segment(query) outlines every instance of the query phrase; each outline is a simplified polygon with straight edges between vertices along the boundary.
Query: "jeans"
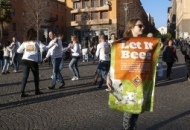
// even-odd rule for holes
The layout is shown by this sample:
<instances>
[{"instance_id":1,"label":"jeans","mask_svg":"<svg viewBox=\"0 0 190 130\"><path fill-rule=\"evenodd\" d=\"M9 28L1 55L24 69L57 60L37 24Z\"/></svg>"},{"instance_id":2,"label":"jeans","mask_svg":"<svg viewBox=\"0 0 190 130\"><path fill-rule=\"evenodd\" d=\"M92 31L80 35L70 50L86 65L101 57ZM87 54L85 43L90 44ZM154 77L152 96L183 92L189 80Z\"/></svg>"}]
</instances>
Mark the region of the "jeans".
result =
<instances>
[{"instance_id":1,"label":"jeans","mask_svg":"<svg viewBox=\"0 0 190 130\"><path fill-rule=\"evenodd\" d=\"M102 86L104 82L105 79L106 81L108 70L109 72L110 65L110 61L100 61L99 66L98 64L98 69L101 76L101 79L99 83L99 87L103 87Z\"/></svg>"},{"instance_id":2,"label":"jeans","mask_svg":"<svg viewBox=\"0 0 190 130\"><path fill-rule=\"evenodd\" d=\"M2 58L4 57L0 58L0 68L3 69L4 62L4 58Z\"/></svg>"},{"instance_id":3,"label":"jeans","mask_svg":"<svg viewBox=\"0 0 190 130\"><path fill-rule=\"evenodd\" d=\"M64 82L63 78L61 74L60 67L59 69L62 59L62 57L58 58L51 58L53 67L53 76L52 83L52 87L55 87L57 79L61 84L64 84Z\"/></svg>"},{"instance_id":4,"label":"jeans","mask_svg":"<svg viewBox=\"0 0 190 130\"><path fill-rule=\"evenodd\" d=\"M82 48L83 61L86 61L84 60L88 61L88 48L84 48L83 50Z\"/></svg>"},{"instance_id":5,"label":"jeans","mask_svg":"<svg viewBox=\"0 0 190 130\"><path fill-rule=\"evenodd\" d=\"M9 57L4 57L4 64L2 72L7 72L9 69L10 62L8 61L10 61Z\"/></svg>"},{"instance_id":6,"label":"jeans","mask_svg":"<svg viewBox=\"0 0 190 130\"><path fill-rule=\"evenodd\" d=\"M73 57L70 62L69 64L69 68L71 71L74 77L75 76L79 78L80 78L80 76L78 68L78 62L79 58L77 58Z\"/></svg>"},{"instance_id":7,"label":"jeans","mask_svg":"<svg viewBox=\"0 0 190 130\"><path fill-rule=\"evenodd\" d=\"M20 55L17 53L13 53L12 56L12 62L15 70L18 71L20 62Z\"/></svg>"},{"instance_id":8,"label":"jeans","mask_svg":"<svg viewBox=\"0 0 190 130\"><path fill-rule=\"evenodd\" d=\"M39 70L38 63L36 62L34 63L33 61L34 66L32 67L26 66L28 65L23 65L23 76L21 84L21 92L23 93L24 92L27 81L29 74L31 68L32 74L33 72L35 87L35 91L38 92L39 90ZM31 62L32 64L32 61L28 61Z\"/></svg>"},{"instance_id":9,"label":"jeans","mask_svg":"<svg viewBox=\"0 0 190 130\"><path fill-rule=\"evenodd\" d=\"M124 130L136 130L137 121L139 116L139 114L133 114L125 112L123 116L123 124Z\"/></svg>"},{"instance_id":10,"label":"jeans","mask_svg":"<svg viewBox=\"0 0 190 130\"><path fill-rule=\"evenodd\" d=\"M59 68L61 72L64 67L64 59L63 56L59 67Z\"/></svg>"}]
</instances>

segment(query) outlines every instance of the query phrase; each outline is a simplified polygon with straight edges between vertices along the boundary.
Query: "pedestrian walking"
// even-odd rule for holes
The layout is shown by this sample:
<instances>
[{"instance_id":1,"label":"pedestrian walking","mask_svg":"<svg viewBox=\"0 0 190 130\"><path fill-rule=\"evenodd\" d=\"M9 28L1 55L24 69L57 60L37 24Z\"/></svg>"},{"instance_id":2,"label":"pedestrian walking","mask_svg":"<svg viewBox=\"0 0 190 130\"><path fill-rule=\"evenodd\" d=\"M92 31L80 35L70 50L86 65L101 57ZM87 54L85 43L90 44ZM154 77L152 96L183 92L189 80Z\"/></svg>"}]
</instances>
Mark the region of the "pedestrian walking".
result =
<instances>
[{"instance_id":1,"label":"pedestrian walking","mask_svg":"<svg viewBox=\"0 0 190 130\"><path fill-rule=\"evenodd\" d=\"M132 19L128 21L126 28L123 35L124 38L137 37L138 37L143 34L144 26L142 20L138 19ZM139 114L134 114L126 112L124 112L123 119L123 126L125 130L136 130L138 117L139 117ZM110 76L108 73L107 80L107 85L110 89L112 85L112 83L110 77Z\"/></svg>"},{"instance_id":2,"label":"pedestrian walking","mask_svg":"<svg viewBox=\"0 0 190 130\"><path fill-rule=\"evenodd\" d=\"M25 35L24 40L24 41L21 45L17 50L18 53L23 53L22 61L23 65L23 75L21 83L21 97L25 97L29 95L25 94L25 89L30 70L32 71L34 77L35 91L35 95L37 95L41 94L39 87L39 76L38 55L40 53L40 49L38 43L36 42L37 34L36 30L32 28L28 30L27 31Z\"/></svg>"},{"instance_id":3,"label":"pedestrian walking","mask_svg":"<svg viewBox=\"0 0 190 130\"><path fill-rule=\"evenodd\" d=\"M96 61L99 57L99 64L97 70L99 71L96 73L99 73L101 77L101 79L99 83L98 88L101 88L103 84L106 79L108 71L109 71L110 63L110 47L109 43L106 42L106 38L104 34L101 34L99 37L99 45L98 43L96 52L95 57Z\"/></svg>"},{"instance_id":4,"label":"pedestrian walking","mask_svg":"<svg viewBox=\"0 0 190 130\"><path fill-rule=\"evenodd\" d=\"M17 53L17 50L20 46L21 44L20 43L16 38L16 37L15 35L12 39L12 42L10 46L9 46L12 50L11 54L12 52L12 63L14 67L14 71L13 72L17 73L19 69L20 60L20 56L19 58L20 55Z\"/></svg>"},{"instance_id":5,"label":"pedestrian walking","mask_svg":"<svg viewBox=\"0 0 190 130\"><path fill-rule=\"evenodd\" d=\"M51 59L53 67L53 72L52 83L49 87L48 85L48 89L53 90L51 89L55 89L56 83L56 81L59 81L61 85L60 84L59 89L63 88L65 84L65 83L60 70L60 66L62 61L62 57L63 51L62 43L61 39L57 38L54 32L52 31L49 32L49 37L51 40L48 46L46 47L50 49L48 51L46 57L44 60L46 61L49 57L50 55L51 57Z\"/></svg>"},{"instance_id":6,"label":"pedestrian walking","mask_svg":"<svg viewBox=\"0 0 190 130\"><path fill-rule=\"evenodd\" d=\"M3 59L4 61L3 56L3 46L1 42L0 44L0 68L3 69L3 64L4 62Z\"/></svg>"},{"instance_id":7,"label":"pedestrian walking","mask_svg":"<svg viewBox=\"0 0 190 130\"><path fill-rule=\"evenodd\" d=\"M88 54L89 42L87 37L83 37L83 39L81 43L82 55L83 61L81 62L83 62L87 61L88 63Z\"/></svg>"},{"instance_id":8,"label":"pedestrian walking","mask_svg":"<svg viewBox=\"0 0 190 130\"><path fill-rule=\"evenodd\" d=\"M4 64L2 71L2 75L3 74L11 73L9 71L10 59L10 55L11 49L9 48L10 44L9 40L8 42L7 40L4 44L3 50L3 54Z\"/></svg>"},{"instance_id":9,"label":"pedestrian walking","mask_svg":"<svg viewBox=\"0 0 190 130\"><path fill-rule=\"evenodd\" d=\"M176 48L174 46L172 38L171 40L170 38L167 42L166 47L164 49L162 58L165 63L166 61L167 67L167 80L171 80L171 75L170 77L171 73L172 67L174 63L178 61L178 58L176 52Z\"/></svg>"},{"instance_id":10,"label":"pedestrian walking","mask_svg":"<svg viewBox=\"0 0 190 130\"><path fill-rule=\"evenodd\" d=\"M80 58L81 51L79 50L81 50L80 47L78 40L79 39L75 36L77 35L71 35L71 39L72 43L69 44L68 49L70 49L72 53L72 58L69 64L69 68L73 76L71 80L73 81L75 80L79 80L80 76L80 74L78 68L78 62Z\"/></svg>"},{"instance_id":11,"label":"pedestrian walking","mask_svg":"<svg viewBox=\"0 0 190 130\"><path fill-rule=\"evenodd\" d=\"M184 39L184 41L181 45L180 49L182 53L184 56L185 61L187 70L187 79L190 83L190 42L188 37L185 41Z\"/></svg>"}]
</instances>

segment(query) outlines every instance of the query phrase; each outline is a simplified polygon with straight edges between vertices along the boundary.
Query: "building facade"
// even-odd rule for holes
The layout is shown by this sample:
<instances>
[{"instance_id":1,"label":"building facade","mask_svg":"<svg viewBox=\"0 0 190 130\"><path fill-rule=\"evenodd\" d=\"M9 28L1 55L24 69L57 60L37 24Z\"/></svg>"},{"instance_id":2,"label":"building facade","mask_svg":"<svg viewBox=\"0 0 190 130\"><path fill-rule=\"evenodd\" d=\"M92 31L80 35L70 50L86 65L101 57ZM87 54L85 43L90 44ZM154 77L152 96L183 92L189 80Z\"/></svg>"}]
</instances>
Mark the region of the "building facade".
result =
<instances>
[{"instance_id":1,"label":"building facade","mask_svg":"<svg viewBox=\"0 0 190 130\"><path fill-rule=\"evenodd\" d=\"M76 34L80 40L84 37L97 36L101 33L104 33L108 39L111 33L115 33L118 37L122 37L127 21L133 18L141 18L145 24L146 28L144 33L148 33L150 31L148 17L142 6L140 0L68 0L66 1L67 9L67 19L71 19L71 22L67 24L68 31L67 34L69 36L72 34Z\"/></svg>"},{"instance_id":2,"label":"building facade","mask_svg":"<svg viewBox=\"0 0 190 130\"><path fill-rule=\"evenodd\" d=\"M58 33L62 33L65 34L66 30L66 23L65 18L66 14L66 9L65 0L47 0L43 8L46 8L46 10L49 10L49 17L47 20L47 24L42 25L39 27L40 33L39 40L44 39L44 30L45 28L54 30ZM29 10L31 10L26 7L26 0L11 0L11 7L13 11L12 16L12 21L9 26L9 38L11 41L11 37L16 35L19 41L23 41L24 33L26 30L24 25L27 17L31 17L29 15ZM31 24L35 22L36 21L31 21ZM30 2L35 2L33 1L28 1ZM30 3L32 4L34 3ZM40 18L39 19L40 21Z\"/></svg>"},{"instance_id":3,"label":"building facade","mask_svg":"<svg viewBox=\"0 0 190 130\"><path fill-rule=\"evenodd\" d=\"M182 37L185 38L190 36L190 10L189 6L190 4L190 0L169 0L172 2L172 6L169 15L170 13L168 20L169 18L168 23L169 27L168 28L174 32L175 32L176 38Z\"/></svg>"}]
</instances>

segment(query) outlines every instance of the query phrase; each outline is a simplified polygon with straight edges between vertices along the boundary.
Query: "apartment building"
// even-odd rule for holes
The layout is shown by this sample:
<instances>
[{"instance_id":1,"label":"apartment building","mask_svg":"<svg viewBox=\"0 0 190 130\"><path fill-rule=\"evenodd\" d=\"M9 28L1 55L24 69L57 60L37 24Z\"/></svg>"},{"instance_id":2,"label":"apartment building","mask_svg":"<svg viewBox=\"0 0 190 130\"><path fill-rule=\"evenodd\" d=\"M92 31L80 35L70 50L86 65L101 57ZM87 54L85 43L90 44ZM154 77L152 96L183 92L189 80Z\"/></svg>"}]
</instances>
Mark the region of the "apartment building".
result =
<instances>
[{"instance_id":1,"label":"apartment building","mask_svg":"<svg viewBox=\"0 0 190 130\"><path fill-rule=\"evenodd\" d=\"M190 37L190 10L189 6L190 4L190 0L169 0L172 2L172 6L169 12L168 22L169 26L168 28L174 32L176 36L176 38L183 37L183 38ZM175 29L174 27L175 25Z\"/></svg>"},{"instance_id":2,"label":"apartment building","mask_svg":"<svg viewBox=\"0 0 190 130\"><path fill-rule=\"evenodd\" d=\"M65 18L66 14L66 9L65 0L47 0L46 4L42 7L44 8L48 8L46 9L49 10L49 17L47 20L47 24L42 25L38 28L40 28L40 40L43 39L44 39L44 30L45 28L54 30L58 33L62 33L65 34L66 30L66 23ZM15 35L16 35L19 41L22 41L24 36L25 28L24 24L25 26L26 17L30 17L28 12L30 11L30 8L26 8L26 4L26 0L11 0L11 7L13 11L12 16L12 21L9 26L9 38L11 41L11 37ZM30 1L32 5L34 1L32 0ZM35 23L35 21L31 21L31 24ZM28 2L28 0L27 1Z\"/></svg>"},{"instance_id":3,"label":"apartment building","mask_svg":"<svg viewBox=\"0 0 190 130\"><path fill-rule=\"evenodd\" d=\"M128 20L134 18L142 18L146 26L149 26L148 19L147 15L143 8L141 3L140 0L68 0L66 1L67 9L67 19L71 21L70 23L67 23L68 32L67 33L68 36L72 34L76 34L78 36L79 40L83 37L93 36L97 36L101 33L104 33L109 38L110 33L116 33L117 37L122 37L123 32L125 28L125 26ZM149 27L145 29L145 32L149 32L150 28Z\"/></svg>"}]
</instances>

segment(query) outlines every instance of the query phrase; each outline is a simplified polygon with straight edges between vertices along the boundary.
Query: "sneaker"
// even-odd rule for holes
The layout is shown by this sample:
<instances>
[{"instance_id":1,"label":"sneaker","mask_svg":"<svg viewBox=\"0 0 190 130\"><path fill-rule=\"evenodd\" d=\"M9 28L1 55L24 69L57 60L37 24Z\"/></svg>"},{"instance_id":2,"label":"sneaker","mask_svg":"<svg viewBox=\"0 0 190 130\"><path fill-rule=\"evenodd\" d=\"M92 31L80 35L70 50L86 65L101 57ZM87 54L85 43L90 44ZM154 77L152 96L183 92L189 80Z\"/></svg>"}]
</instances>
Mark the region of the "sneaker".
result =
<instances>
[{"instance_id":1,"label":"sneaker","mask_svg":"<svg viewBox=\"0 0 190 130\"><path fill-rule=\"evenodd\" d=\"M15 70L13 72L17 73L19 71Z\"/></svg>"},{"instance_id":2,"label":"sneaker","mask_svg":"<svg viewBox=\"0 0 190 130\"><path fill-rule=\"evenodd\" d=\"M111 91L111 88L107 88L106 91L109 92Z\"/></svg>"},{"instance_id":3,"label":"sneaker","mask_svg":"<svg viewBox=\"0 0 190 130\"><path fill-rule=\"evenodd\" d=\"M53 86L49 86L48 89L51 90L55 89L55 87Z\"/></svg>"},{"instance_id":4,"label":"sneaker","mask_svg":"<svg viewBox=\"0 0 190 130\"><path fill-rule=\"evenodd\" d=\"M2 74L7 74L4 72L2 72Z\"/></svg>"},{"instance_id":5,"label":"sneaker","mask_svg":"<svg viewBox=\"0 0 190 130\"><path fill-rule=\"evenodd\" d=\"M84 60L81 62L86 62Z\"/></svg>"},{"instance_id":6,"label":"sneaker","mask_svg":"<svg viewBox=\"0 0 190 130\"><path fill-rule=\"evenodd\" d=\"M23 97L27 97L28 95L29 94L21 93L21 99Z\"/></svg>"},{"instance_id":7,"label":"sneaker","mask_svg":"<svg viewBox=\"0 0 190 130\"><path fill-rule=\"evenodd\" d=\"M8 71L6 71L6 73L11 73Z\"/></svg>"},{"instance_id":8,"label":"sneaker","mask_svg":"<svg viewBox=\"0 0 190 130\"><path fill-rule=\"evenodd\" d=\"M65 84L64 82L59 88L60 89L64 88Z\"/></svg>"},{"instance_id":9,"label":"sneaker","mask_svg":"<svg viewBox=\"0 0 190 130\"><path fill-rule=\"evenodd\" d=\"M190 82L190 78L188 78L189 83Z\"/></svg>"},{"instance_id":10,"label":"sneaker","mask_svg":"<svg viewBox=\"0 0 190 130\"><path fill-rule=\"evenodd\" d=\"M79 78L75 76L70 80L75 81L73 80L78 80Z\"/></svg>"}]
</instances>

